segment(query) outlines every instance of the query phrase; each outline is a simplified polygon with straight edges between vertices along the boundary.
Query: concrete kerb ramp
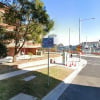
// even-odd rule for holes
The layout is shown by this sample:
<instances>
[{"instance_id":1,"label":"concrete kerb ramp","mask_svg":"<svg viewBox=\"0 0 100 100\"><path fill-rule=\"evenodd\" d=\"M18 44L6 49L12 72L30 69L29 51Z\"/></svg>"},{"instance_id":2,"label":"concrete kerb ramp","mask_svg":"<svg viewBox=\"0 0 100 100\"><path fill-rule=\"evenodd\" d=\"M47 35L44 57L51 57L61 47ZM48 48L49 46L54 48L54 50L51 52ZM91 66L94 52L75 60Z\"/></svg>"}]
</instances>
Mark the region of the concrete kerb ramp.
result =
<instances>
[{"instance_id":1,"label":"concrete kerb ramp","mask_svg":"<svg viewBox=\"0 0 100 100\"><path fill-rule=\"evenodd\" d=\"M60 66L65 67L71 69L78 69L80 65L81 66L85 66L87 63L87 61L83 59L80 59L80 62L79 59L79 58L74 57L70 58L67 59L65 64L64 65L62 57L57 58L52 60L55 61L55 65L56 64ZM53 64L54 64L54 63L53 63Z\"/></svg>"}]
</instances>

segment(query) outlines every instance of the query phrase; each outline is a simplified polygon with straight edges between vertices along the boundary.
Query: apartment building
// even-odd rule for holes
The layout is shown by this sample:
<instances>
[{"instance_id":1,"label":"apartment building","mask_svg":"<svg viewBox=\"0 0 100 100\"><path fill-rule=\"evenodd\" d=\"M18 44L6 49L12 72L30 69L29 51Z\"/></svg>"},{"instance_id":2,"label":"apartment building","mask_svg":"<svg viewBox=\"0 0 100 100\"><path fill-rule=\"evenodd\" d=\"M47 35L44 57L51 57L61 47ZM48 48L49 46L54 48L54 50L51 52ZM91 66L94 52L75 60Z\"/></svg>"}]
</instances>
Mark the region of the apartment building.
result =
<instances>
[{"instance_id":1,"label":"apartment building","mask_svg":"<svg viewBox=\"0 0 100 100\"><path fill-rule=\"evenodd\" d=\"M33 44L33 42L31 41L26 41L25 44L19 54L23 54L21 53L25 54L32 53L32 54L36 54L39 49L40 51L41 45L42 44ZM4 27L6 30L10 32L15 31L13 30L17 27L16 26L12 26L5 23L4 14L6 9L8 9L10 8L6 5L0 2L0 26ZM14 48L15 44L14 40L9 41L11 42L7 41L9 44L7 44L8 51L8 55L13 56L14 54ZM22 41L23 40L19 41L22 42Z\"/></svg>"}]
</instances>

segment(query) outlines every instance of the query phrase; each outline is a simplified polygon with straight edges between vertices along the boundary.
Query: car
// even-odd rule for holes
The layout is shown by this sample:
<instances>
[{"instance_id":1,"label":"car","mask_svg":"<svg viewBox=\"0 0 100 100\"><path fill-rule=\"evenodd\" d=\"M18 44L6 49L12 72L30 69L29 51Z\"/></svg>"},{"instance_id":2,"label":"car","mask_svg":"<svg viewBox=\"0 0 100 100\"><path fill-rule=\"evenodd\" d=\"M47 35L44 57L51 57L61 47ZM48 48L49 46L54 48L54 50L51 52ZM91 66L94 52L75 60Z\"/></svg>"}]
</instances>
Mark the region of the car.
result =
<instances>
[{"instance_id":1,"label":"car","mask_svg":"<svg viewBox=\"0 0 100 100\"><path fill-rule=\"evenodd\" d=\"M7 57L0 59L0 63L7 63L10 62L8 63L13 62L13 57L11 56L7 56Z\"/></svg>"},{"instance_id":2,"label":"car","mask_svg":"<svg viewBox=\"0 0 100 100\"><path fill-rule=\"evenodd\" d=\"M30 55L20 55L19 56L18 55L16 59L18 60L23 59L30 59L31 58Z\"/></svg>"}]
</instances>

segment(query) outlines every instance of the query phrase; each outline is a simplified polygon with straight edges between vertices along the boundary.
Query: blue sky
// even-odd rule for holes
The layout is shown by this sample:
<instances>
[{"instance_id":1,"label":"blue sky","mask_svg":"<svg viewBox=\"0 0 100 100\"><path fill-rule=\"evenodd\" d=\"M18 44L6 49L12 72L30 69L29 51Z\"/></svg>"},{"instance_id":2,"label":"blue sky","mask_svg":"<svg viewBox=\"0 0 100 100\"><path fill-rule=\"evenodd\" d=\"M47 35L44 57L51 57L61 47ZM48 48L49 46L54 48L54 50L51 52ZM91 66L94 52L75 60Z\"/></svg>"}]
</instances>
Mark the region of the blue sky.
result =
<instances>
[{"instance_id":1,"label":"blue sky","mask_svg":"<svg viewBox=\"0 0 100 100\"><path fill-rule=\"evenodd\" d=\"M46 9L51 18L55 21L55 25L53 29L50 33L50 34L54 33L52 34L57 34L57 39L58 37L59 43L64 43L64 45L66 45L68 44L69 27L70 29L71 38L70 40L71 44L78 44L79 42L78 35L79 37L79 31L78 33L79 25L79 17L82 21L81 22L81 42L86 41L86 37L87 37L87 41L98 41L100 38L100 0L42 0L44 3L46 7ZM91 18L95 18L96 19L91 19ZM87 20L83 20L84 19L89 19Z\"/></svg>"},{"instance_id":2,"label":"blue sky","mask_svg":"<svg viewBox=\"0 0 100 100\"><path fill-rule=\"evenodd\" d=\"M87 41L98 41L100 38L100 0L42 0L44 3L46 7L46 9L51 18L54 20L55 24L54 28L53 29L50 33L51 34L56 34L57 36L58 43L63 43L64 45L68 45L69 43L69 27L70 29L70 38L71 36L70 43L73 44L78 44L79 42L79 38L78 40L79 34L79 17L81 20L85 19L89 19L90 20L87 20L81 21L81 42L82 42L86 41L86 37L87 37ZM95 20L93 20L90 18L95 18ZM13 1L11 0L7 0L11 2ZM0 0L1 1L3 0Z\"/></svg>"}]
</instances>

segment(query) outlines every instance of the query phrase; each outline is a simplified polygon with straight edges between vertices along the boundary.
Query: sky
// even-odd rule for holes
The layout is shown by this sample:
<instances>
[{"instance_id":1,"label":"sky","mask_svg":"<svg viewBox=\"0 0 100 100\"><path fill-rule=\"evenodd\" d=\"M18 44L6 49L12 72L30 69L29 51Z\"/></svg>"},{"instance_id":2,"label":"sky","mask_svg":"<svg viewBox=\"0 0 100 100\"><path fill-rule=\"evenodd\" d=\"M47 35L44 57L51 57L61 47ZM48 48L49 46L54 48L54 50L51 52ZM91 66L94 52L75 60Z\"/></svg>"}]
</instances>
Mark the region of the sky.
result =
<instances>
[{"instance_id":1,"label":"sky","mask_svg":"<svg viewBox=\"0 0 100 100\"><path fill-rule=\"evenodd\" d=\"M54 23L54 28L51 30L49 34L56 34L56 42L57 44L62 43L65 45L69 45L69 27L70 29L70 43L71 45L75 45L79 43L79 19L80 17L80 40L81 40L80 42L84 42L89 41L87 42L95 41L99 41L100 39L100 0L40 0L43 1L45 6L46 6L47 13L49 14L50 18L54 20L55 24ZM10 2L11 4L13 0L6 0ZM5 0L0 0L0 1L4 1ZM95 18L96 19L91 19L91 18Z\"/></svg>"},{"instance_id":2,"label":"sky","mask_svg":"<svg viewBox=\"0 0 100 100\"><path fill-rule=\"evenodd\" d=\"M56 39L58 44L61 43L63 43L65 45L69 45L69 27L70 29L70 43L71 45L75 45L79 43L79 17L80 19L80 38L81 42L84 42L89 41L87 42L95 41L99 41L100 39L100 0L42 0L44 3L46 7L46 9L51 19L53 19L55 23L54 27L50 32L49 34L55 34L57 35ZM94 18L96 19L91 19Z\"/></svg>"}]
</instances>

